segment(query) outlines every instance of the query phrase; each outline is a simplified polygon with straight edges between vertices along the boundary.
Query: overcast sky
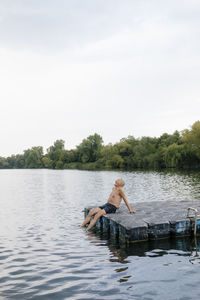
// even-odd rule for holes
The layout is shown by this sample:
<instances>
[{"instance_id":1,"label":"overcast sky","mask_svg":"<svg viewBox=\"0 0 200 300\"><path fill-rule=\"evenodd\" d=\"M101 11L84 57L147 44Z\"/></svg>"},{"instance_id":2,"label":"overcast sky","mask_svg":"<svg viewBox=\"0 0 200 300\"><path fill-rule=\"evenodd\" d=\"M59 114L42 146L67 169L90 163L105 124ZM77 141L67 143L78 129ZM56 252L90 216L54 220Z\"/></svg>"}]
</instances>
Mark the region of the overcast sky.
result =
<instances>
[{"instance_id":1,"label":"overcast sky","mask_svg":"<svg viewBox=\"0 0 200 300\"><path fill-rule=\"evenodd\" d=\"M36 146L43 146L45 151L57 139L65 140L66 149L73 149L86 137L96 132L102 136L105 144L118 142L121 138L131 135L137 138L144 136L158 137L165 132L170 133L188 128L196 121L200 119L200 0L192 0L56 0L0 0L0 156L22 153L26 149Z\"/></svg>"}]
</instances>

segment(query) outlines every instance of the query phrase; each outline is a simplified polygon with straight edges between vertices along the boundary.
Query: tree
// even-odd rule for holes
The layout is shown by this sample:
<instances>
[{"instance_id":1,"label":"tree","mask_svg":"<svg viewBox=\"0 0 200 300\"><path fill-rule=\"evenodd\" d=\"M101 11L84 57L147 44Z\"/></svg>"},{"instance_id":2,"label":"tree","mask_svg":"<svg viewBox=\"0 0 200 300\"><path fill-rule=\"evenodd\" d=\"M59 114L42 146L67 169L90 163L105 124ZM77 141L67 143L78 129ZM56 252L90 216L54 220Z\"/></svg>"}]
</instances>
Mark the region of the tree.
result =
<instances>
[{"instance_id":1,"label":"tree","mask_svg":"<svg viewBox=\"0 0 200 300\"><path fill-rule=\"evenodd\" d=\"M6 159L7 158L1 157L0 158L0 169L4 169L9 167L9 165Z\"/></svg>"},{"instance_id":2,"label":"tree","mask_svg":"<svg viewBox=\"0 0 200 300\"><path fill-rule=\"evenodd\" d=\"M198 158L193 148L188 144L183 144L179 145L175 144L173 144L166 148L165 149L164 154L164 158L166 165L166 167L179 168L198 167L200 162L200 158Z\"/></svg>"},{"instance_id":3,"label":"tree","mask_svg":"<svg viewBox=\"0 0 200 300\"><path fill-rule=\"evenodd\" d=\"M165 149L164 157L165 163L167 167L171 167L174 168L180 166L181 161L182 157L182 150L181 146L174 144L171 145Z\"/></svg>"},{"instance_id":4,"label":"tree","mask_svg":"<svg viewBox=\"0 0 200 300\"><path fill-rule=\"evenodd\" d=\"M25 162L24 155L20 154L17 154L15 157L15 168L25 168Z\"/></svg>"},{"instance_id":5,"label":"tree","mask_svg":"<svg viewBox=\"0 0 200 300\"><path fill-rule=\"evenodd\" d=\"M182 131L182 136L183 142L187 143L193 147L197 154L200 159L200 121L197 121L191 126L191 130L185 129L187 130Z\"/></svg>"},{"instance_id":6,"label":"tree","mask_svg":"<svg viewBox=\"0 0 200 300\"><path fill-rule=\"evenodd\" d=\"M55 141L53 146L50 146L47 150L47 155L46 155L52 162L52 168L58 168L58 166L61 166L62 159L60 158L62 157L65 150L64 148L65 142L61 139ZM59 161L59 164L56 163Z\"/></svg>"},{"instance_id":7,"label":"tree","mask_svg":"<svg viewBox=\"0 0 200 300\"><path fill-rule=\"evenodd\" d=\"M58 160L56 163L55 169L63 169L64 167L64 165L62 160Z\"/></svg>"},{"instance_id":8,"label":"tree","mask_svg":"<svg viewBox=\"0 0 200 300\"><path fill-rule=\"evenodd\" d=\"M78 155L79 159L82 163L93 162L97 161L100 158L103 141L102 137L96 133L93 135L88 136L88 138L83 140L81 144L77 147Z\"/></svg>"},{"instance_id":9,"label":"tree","mask_svg":"<svg viewBox=\"0 0 200 300\"><path fill-rule=\"evenodd\" d=\"M172 135L165 133L160 136L157 140L157 143L158 147L167 147L173 144L179 144L180 140L180 133L177 131L175 131Z\"/></svg>"},{"instance_id":10,"label":"tree","mask_svg":"<svg viewBox=\"0 0 200 300\"><path fill-rule=\"evenodd\" d=\"M111 169L115 169L122 168L123 166L124 161L122 157L120 155L116 154L110 158L112 159L106 161L106 168Z\"/></svg>"},{"instance_id":11,"label":"tree","mask_svg":"<svg viewBox=\"0 0 200 300\"><path fill-rule=\"evenodd\" d=\"M42 158L42 161L45 168L52 168L53 161L52 163L52 161L49 157L45 156Z\"/></svg>"},{"instance_id":12,"label":"tree","mask_svg":"<svg viewBox=\"0 0 200 300\"><path fill-rule=\"evenodd\" d=\"M24 151L25 168L42 168L43 166L43 160L42 162L43 154L43 147L39 147L41 146L37 147L33 147L30 149Z\"/></svg>"},{"instance_id":13,"label":"tree","mask_svg":"<svg viewBox=\"0 0 200 300\"><path fill-rule=\"evenodd\" d=\"M131 154L132 154L132 148L130 144L131 143L129 143L125 140L120 140L120 142L116 144L114 145L116 146L114 146L119 154L123 157L125 157Z\"/></svg>"},{"instance_id":14,"label":"tree","mask_svg":"<svg viewBox=\"0 0 200 300\"><path fill-rule=\"evenodd\" d=\"M10 169L15 168L16 160L16 156L14 155L9 156L11 157L7 157L8 167L8 168L12 168Z\"/></svg>"}]
</instances>

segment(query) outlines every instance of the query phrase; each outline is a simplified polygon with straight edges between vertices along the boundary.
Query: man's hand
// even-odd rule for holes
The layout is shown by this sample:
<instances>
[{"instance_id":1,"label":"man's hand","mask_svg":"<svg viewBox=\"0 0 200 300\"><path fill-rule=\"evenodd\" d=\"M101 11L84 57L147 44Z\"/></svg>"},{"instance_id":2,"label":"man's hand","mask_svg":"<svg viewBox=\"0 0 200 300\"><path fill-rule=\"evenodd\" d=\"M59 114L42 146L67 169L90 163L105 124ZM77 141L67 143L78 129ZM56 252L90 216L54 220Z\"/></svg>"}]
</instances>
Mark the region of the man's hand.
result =
<instances>
[{"instance_id":1,"label":"man's hand","mask_svg":"<svg viewBox=\"0 0 200 300\"><path fill-rule=\"evenodd\" d=\"M130 213L136 213L136 211L134 210L130 210Z\"/></svg>"}]
</instances>

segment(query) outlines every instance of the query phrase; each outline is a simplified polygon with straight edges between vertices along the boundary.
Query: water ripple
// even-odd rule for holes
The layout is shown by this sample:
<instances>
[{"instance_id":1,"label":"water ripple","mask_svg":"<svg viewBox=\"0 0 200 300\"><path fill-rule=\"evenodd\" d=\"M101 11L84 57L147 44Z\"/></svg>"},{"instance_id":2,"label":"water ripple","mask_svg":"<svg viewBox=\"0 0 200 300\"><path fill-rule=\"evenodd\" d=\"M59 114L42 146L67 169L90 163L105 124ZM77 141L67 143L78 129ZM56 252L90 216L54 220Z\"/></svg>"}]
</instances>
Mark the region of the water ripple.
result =
<instances>
[{"instance_id":1,"label":"water ripple","mask_svg":"<svg viewBox=\"0 0 200 300\"><path fill-rule=\"evenodd\" d=\"M160 241L149 243L141 243L127 248L111 240L107 237L93 233L87 233L78 227L83 218L82 209L87 206L105 202L115 179L123 176L126 182L126 192L130 201L136 201L173 200L178 201L189 197L194 200L200 198L199 174L194 174L163 172L95 172L73 171L33 170L2 170L0 174L0 188L2 196L0 200L1 207L0 216L0 269L1 273L0 282L0 294L3 299L56 299L60 300L65 299L82 300L87 299L111 299L115 300L128 299L151 299L156 300L165 299L167 289L168 300L200 299L199 285L200 263L199 254L200 240L197 240L198 250L189 239L183 239L176 241ZM190 294L192 289L192 299Z\"/></svg>"}]
</instances>

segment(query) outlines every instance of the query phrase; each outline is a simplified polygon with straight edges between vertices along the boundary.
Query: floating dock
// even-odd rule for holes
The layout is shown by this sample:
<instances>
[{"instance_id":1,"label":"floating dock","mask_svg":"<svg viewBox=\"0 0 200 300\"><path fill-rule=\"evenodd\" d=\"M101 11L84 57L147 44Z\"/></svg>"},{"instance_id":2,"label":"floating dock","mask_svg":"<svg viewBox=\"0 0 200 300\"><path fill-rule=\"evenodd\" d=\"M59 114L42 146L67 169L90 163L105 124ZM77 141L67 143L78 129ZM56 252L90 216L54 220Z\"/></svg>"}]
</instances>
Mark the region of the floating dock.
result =
<instances>
[{"instance_id":1,"label":"floating dock","mask_svg":"<svg viewBox=\"0 0 200 300\"><path fill-rule=\"evenodd\" d=\"M126 206L122 204L115 214L107 214L99 219L94 228L108 233L113 237L127 243L160 239L194 235L195 229L196 226L196 235L200 234L200 216L197 216L195 223L195 212L190 209L189 216L187 218L188 208L190 207L195 208L200 213L200 200L184 201L159 201L135 203L132 207L137 212L133 214L130 214ZM89 207L84 209L85 217L86 217L89 211L94 207Z\"/></svg>"}]
</instances>

